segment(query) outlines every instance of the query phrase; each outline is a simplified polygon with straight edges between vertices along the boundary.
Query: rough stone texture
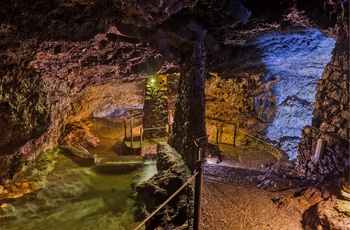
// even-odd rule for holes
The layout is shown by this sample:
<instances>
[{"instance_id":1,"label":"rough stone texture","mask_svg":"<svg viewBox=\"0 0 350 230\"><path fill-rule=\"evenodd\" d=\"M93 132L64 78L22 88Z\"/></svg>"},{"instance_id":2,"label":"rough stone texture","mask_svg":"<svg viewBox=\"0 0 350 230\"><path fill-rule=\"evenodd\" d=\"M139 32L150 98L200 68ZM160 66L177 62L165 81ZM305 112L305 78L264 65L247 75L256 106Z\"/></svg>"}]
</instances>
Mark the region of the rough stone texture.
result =
<instances>
[{"instance_id":1,"label":"rough stone texture","mask_svg":"<svg viewBox=\"0 0 350 230\"><path fill-rule=\"evenodd\" d=\"M94 110L85 103L93 101L92 106L102 107L92 94L90 98L84 97L85 89L89 87L101 86L107 83L119 83L132 80L136 78L141 79L148 75L143 67L151 65L155 69L160 69L162 61L158 53L154 51L148 46L121 34L108 17L112 14L113 9L109 8L111 1L83 3L78 1L65 1L48 4L42 1L37 1L35 5L27 1L19 1L15 3L8 2L2 9L1 22L1 101L0 105L1 157L0 161L3 166L0 174L1 178L13 177L20 168L24 161L34 159L42 152L57 145L57 141L66 123L76 121L90 114ZM106 88L102 88L104 96L108 96ZM103 97L99 97L100 101L108 102ZM86 100L82 105L82 97Z\"/></svg>"},{"instance_id":2,"label":"rough stone texture","mask_svg":"<svg viewBox=\"0 0 350 230\"><path fill-rule=\"evenodd\" d=\"M339 194L339 185L333 181L325 181L317 184L310 183L300 188L290 197L282 197L277 200L278 208L288 212L291 211L296 211L303 215L303 220L302 221L303 229L319 229L323 230L328 229L346 229L348 221L346 214L346 210L343 206L341 212L336 208L336 204L347 205L344 201L337 198ZM339 226L331 225L335 223ZM344 228L336 228L341 226Z\"/></svg>"},{"instance_id":3,"label":"rough stone texture","mask_svg":"<svg viewBox=\"0 0 350 230\"><path fill-rule=\"evenodd\" d=\"M146 87L145 94L145 98L143 111L144 113L143 120L144 138L146 139L166 136L167 132L168 116L168 98L167 94L168 90L167 87L167 77L163 75L157 75L146 79L145 86Z\"/></svg>"},{"instance_id":4,"label":"rough stone texture","mask_svg":"<svg viewBox=\"0 0 350 230\"><path fill-rule=\"evenodd\" d=\"M136 1L134 0L130 1L123 0L115 2L121 7L122 11L127 12L128 16L132 15L133 17L122 17L122 21L127 24L131 24L139 26L145 26L150 27L159 24L169 18L172 14L176 13L185 7L189 7L194 6L197 2L197 0L173 0L165 1L161 0L149 1Z\"/></svg>"},{"instance_id":5,"label":"rough stone texture","mask_svg":"<svg viewBox=\"0 0 350 230\"><path fill-rule=\"evenodd\" d=\"M202 30L207 30L207 34L202 44L206 54L206 72L222 73L224 78L245 69L255 69L254 73L260 72L263 66L258 61L261 53L251 53L247 56L245 50L252 48L254 39L262 33L289 31L301 28L317 28L326 35L335 39L338 43L333 59L341 61L339 53L348 51L348 3L338 0L282 1L270 0L263 4L258 4L252 0L213 1L209 0L195 1L142 1L138 0L126 1L118 0L84 1L78 0L48 1L42 0L34 1L19 0L3 2L0 11L0 132L0 178L13 178L27 160L33 160L41 153L57 145L57 141L66 124L88 116L91 110L88 105L76 105L82 98L93 105L95 98L91 95L91 100L83 96L89 87L110 87L110 83L121 85L131 82L140 82L151 74L180 72L179 63L184 63L183 73L189 73L194 63L189 61L194 43ZM348 131L342 125L348 114L344 112L341 117L334 119L325 114L316 116L314 126L324 131L330 132L343 140ZM325 97L328 104L340 98L332 92L324 97L320 88L317 103L323 103ZM341 87L331 88L327 79L323 85L331 90L338 89L341 95L347 95L347 83L342 83ZM335 68L344 68L333 73L343 75L345 65L334 64ZM175 125L182 131L180 124L187 124L185 119ZM239 52L244 54L242 60L232 59L239 56ZM340 103L338 108L345 112L344 103ZM187 75L182 74L184 78L193 77L192 73ZM316 111L332 111L322 107ZM100 97L101 102L111 100ZM205 134L205 130L200 130L200 136ZM261 80L264 76L256 75ZM103 105L96 103L96 108ZM184 114L188 112L185 106ZM240 75L241 79L247 76Z\"/></svg>"},{"instance_id":6,"label":"rough stone texture","mask_svg":"<svg viewBox=\"0 0 350 230\"><path fill-rule=\"evenodd\" d=\"M144 84L141 82L135 82L131 83L117 84L112 83L103 85L95 86L91 86L87 87L83 94L77 98L73 105L75 113L73 117L69 119L69 123L76 122L80 121L81 119L85 119L92 115L94 117L123 118L127 118L141 113L144 105Z\"/></svg>"},{"instance_id":7,"label":"rough stone texture","mask_svg":"<svg viewBox=\"0 0 350 230\"><path fill-rule=\"evenodd\" d=\"M302 154L298 154L298 164L295 172L300 175L315 179L319 179L326 175L333 174L341 175L344 169L345 163L345 159L348 157L349 153L348 143L332 135L323 134L317 129L310 126L306 126L303 131L303 137L299 145L299 150ZM326 142L324 148L319 161L313 161L312 158L315 154L316 146L318 138Z\"/></svg>"},{"instance_id":8,"label":"rough stone texture","mask_svg":"<svg viewBox=\"0 0 350 230\"><path fill-rule=\"evenodd\" d=\"M210 115L219 121L231 121L230 115L235 114L252 125L246 128L264 135L265 122L271 122L272 106L278 99L272 94L279 79L268 78L268 70L263 62L263 53L256 45L258 36L269 34L287 34L304 29L314 28L337 41L331 62L326 68L318 85L311 127L305 127L299 149L297 175L314 179L328 179L336 182L344 167L344 158L348 156L349 136L348 28L349 1L335 0L269 0L259 4L254 0L229 0L225 1L197 0L144 1L140 0L93 0L89 1L75 0L47 1L43 0L18 0L14 1L3 1L0 10L0 158L1 198L14 198L33 191L44 185L41 174L52 170L51 164L45 161L33 167L25 174L20 170L30 164L27 160L41 159L40 154L57 145L58 140L67 125L94 114L98 116L114 116L125 111L142 109L140 101L142 92L137 85L150 75L180 73L179 98L175 110L174 127L170 142L181 154L188 166L192 164L192 136L201 137L206 135L205 120L204 76L207 72L213 79L210 84L226 87L228 91L213 90L212 99L208 105L214 108L222 96L225 102L236 105L237 109L220 110L220 116L216 116L215 112ZM181 186L188 176L188 170L179 155L174 155L174 151L168 147L164 147L173 164L163 163L166 168L159 166L162 170L150 184L142 186L139 193L149 212ZM156 216L150 227L154 228L161 223L170 228L187 228L187 194L180 194L164 211ZM285 207L304 212L304 220L314 220L317 203L337 192L310 188L293 195L295 200ZM326 144L322 159L317 162L311 161L317 138L325 139ZM299 104L303 107L305 103L292 96L282 106ZM277 201L280 207L290 202L290 198ZM323 224L333 223L328 214L322 220ZM114 92L118 92L118 102L113 102ZM283 181L279 184L282 189L287 188ZM237 181L243 181L242 175L237 175ZM134 93L125 94L128 88ZM333 187L340 194L340 187ZM114 107L113 112L106 107Z\"/></svg>"},{"instance_id":9,"label":"rough stone texture","mask_svg":"<svg viewBox=\"0 0 350 230\"><path fill-rule=\"evenodd\" d=\"M182 156L188 166L193 169L196 161L193 151L195 147L194 138L199 138L202 140L202 144L204 147L207 141L205 126L205 101L204 88L205 54L203 45L203 42L207 31L200 31L199 37L194 47L191 59L184 63L183 69L180 76L178 97L175 106L173 129L169 139L169 144L175 148Z\"/></svg>"},{"instance_id":10,"label":"rough stone texture","mask_svg":"<svg viewBox=\"0 0 350 230\"><path fill-rule=\"evenodd\" d=\"M297 141L293 143L289 140L298 140L301 136L302 127L311 123L312 110L315 99L315 87L326 65L330 61L331 53L335 43L333 39L324 37L320 32L314 29L307 29L285 34L271 34L260 37L257 42L257 46L262 50L262 61L266 66L268 72L266 76L267 82L271 79L276 81L272 91L275 96L275 100L270 106L275 107L275 111L272 117L262 120L273 120L268 126L266 136L277 143L291 158L295 158L297 154Z\"/></svg>"},{"instance_id":11,"label":"rough stone texture","mask_svg":"<svg viewBox=\"0 0 350 230\"><path fill-rule=\"evenodd\" d=\"M190 176L190 172L182 159L180 154L170 146L163 142L159 142L157 146L158 159L157 160L157 173L150 179L136 186L136 200L139 206L139 209L145 213L139 213L142 220L144 218L161 204L184 184ZM193 201L192 192L192 188L190 187L184 189L176 196L162 209L149 221L146 229L154 229L158 228L171 229L189 229L188 222L188 218L191 218L192 214L188 212L189 200Z\"/></svg>"},{"instance_id":12,"label":"rough stone texture","mask_svg":"<svg viewBox=\"0 0 350 230\"><path fill-rule=\"evenodd\" d=\"M229 126L233 125L254 135L259 134L263 137L267 137L274 145L287 153L291 158L295 158L297 154L297 147L300 139L303 126L311 123L313 105L315 101L316 85L326 65L330 60L333 47L335 42L333 39L324 37L317 29L305 29L284 33L274 33L261 36L255 40L252 46L240 51L233 59L233 63L241 61L241 69L236 69L234 73L220 74L209 73L210 77L206 82L206 114L207 122L221 129L220 135L225 139L232 139L232 132L227 135L221 131L227 129L233 129ZM246 56L252 57L252 53L256 53L257 57L245 60ZM255 68L246 68L249 64Z\"/></svg>"},{"instance_id":13,"label":"rough stone texture","mask_svg":"<svg viewBox=\"0 0 350 230\"><path fill-rule=\"evenodd\" d=\"M329 199L326 201L320 202L317 206L317 214L319 218L320 222L324 229L341 230L348 230L350 227L350 202L348 201L333 199Z\"/></svg>"},{"instance_id":14,"label":"rough stone texture","mask_svg":"<svg viewBox=\"0 0 350 230\"><path fill-rule=\"evenodd\" d=\"M216 75L210 77L206 82L205 92L206 94L206 118L209 123L218 127L228 126L225 124L234 124L238 127L245 127L249 123L248 125L253 127L256 126L261 125L260 119L254 119L253 108L253 103L252 97L253 93L261 83L262 80L258 74L253 74L249 76L247 73L247 77L239 76L226 79ZM255 127L255 130L259 130L259 127Z\"/></svg>"},{"instance_id":15,"label":"rough stone texture","mask_svg":"<svg viewBox=\"0 0 350 230\"><path fill-rule=\"evenodd\" d=\"M13 181L8 179L2 178L0 189L0 200L11 199L21 197L26 194L28 194L40 189L46 184L47 175L54 169L54 165L56 162L57 153L58 153L57 149L52 149L52 150L45 152L38 157L34 161L28 162L22 167L20 172L17 171L18 177L14 184Z\"/></svg>"},{"instance_id":16,"label":"rough stone texture","mask_svg":"<svg viewBox=\"0 0 350 230\"><path fill-rule=\"evenodd\" d=\"M172 125L174 121L174 112L177 95L179 80L180 77L179 74L170 74L172 75L167 75L167 85L168 90L167 94L168 96L168 100L169 118L168 118L170 133L171 131Z\"/></svg>"},{"instance_id":17,"label":"rough stone texture","mask_svg":"<svg viewBox=\"0 0 350 230\"><path fill-rule=\"evenodd\" d=\"M89 151L85 148L92 147L97 147L100 140L95 136L91 133L89 131L89 124L84 123L80 122L82 123L76 123L67 125L64 132L61 137L59 141L60 145L60 147L66 149L72 153L73 154L83 158L94 158L94 154L89 153Z\"/></svg>"},{"instance_id":18,"label":"rough stone texture","mask_svg":"<svg viewBox=\"0 0 350 230\"><path fill-rule=\"evenodd\" d=\"M316 102L314 107L312 123L312 127L305 127L303 131L303 136L299 145L298 166L298 172L309 177L316 174L341 174L345 166L345 159L349 157L349 68L348 37L337 43L334 51L332 60L327 66L317 86ZM316 143L319 138L325 141L325 147L320 161L312 163L311 158L315 153Z\"/></svg>"}]
</instances>

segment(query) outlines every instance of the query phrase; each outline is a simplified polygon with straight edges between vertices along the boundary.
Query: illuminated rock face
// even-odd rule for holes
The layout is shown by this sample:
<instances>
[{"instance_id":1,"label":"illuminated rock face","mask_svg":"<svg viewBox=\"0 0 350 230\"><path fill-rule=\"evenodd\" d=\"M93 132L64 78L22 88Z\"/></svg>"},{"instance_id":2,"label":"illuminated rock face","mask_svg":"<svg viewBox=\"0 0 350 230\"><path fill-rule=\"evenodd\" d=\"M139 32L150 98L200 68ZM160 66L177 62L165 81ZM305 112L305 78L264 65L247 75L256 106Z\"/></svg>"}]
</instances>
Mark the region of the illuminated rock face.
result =
<instances>
[{"instance_id":1,"label":"illuminated rock face","mask_svg":"<svg viewBox=\"0 0 350 230\"><path fill-rule=\"evenodd\" d=\"M310 177L318 177L315 175L323 175L336 174L341 175L346 165L349 164L349 74L348 70L349 62L349 53L343 48L348 47L348 43L340 43L337 43L333 54L332 60L327 66L322 75L322 79L318 82L317 87L316 100L313 113L312 126L308 126L304 127L301 140L299 146L298 160L299 164L297 168L300 174ZM324 149L317 161L311 160L315 154L318 139L321 139L325 144Z\"/></svg>"},{"instance_id":2,"label":"illuminated rock face","mask_svg":"<svg viewBox=\"0 0 350 230\"><path fill-rule=\"evenodd\" d=\"M317 82L318 82L326 65L331 59L331 53L334 47L335 43L334 39L324 37L320 32L314 29L309 29L285 34L275 33L260 37L257 41L257 45L262 51L262 61L265 65L268 72L266 76L266 81L274 80L273 94L275 98L274 104L270 105L277 108L272 118L266 118L273 121L268 125L266 137L276 142L291 158L295 158L297 154L297 148L303 126L311 124L312 113L315 100Z\"/></svg>"},{"instance_id":3,"label":"illuminated rock face","mask_svg":"<svg viewBox=\"0 0 350 230\"><path fill-rule=\"evenodd\" d=\"M143 112L143 127L144 131L143 134L145 139L160 137L163 137L167 135L167 129L166 125L168 124L168 98L167 80L166 76L153 76L147 79L145 83L146 90L145 91L145 96Z\"/></svg>"},{"instance_id":4,"label":"illuminated rock face","mask_svg":"<svg viewBox=\"0 0 350 230\"><path fill-rule=\"evenodd\" d=\"M192 54L191 50L199 32L203 30L209 31L202 43L206 54L205 72L220 73L224 80L234 78L243 88L242 92L251 98L242 102L243 117L255 116L253 105L254 92L248 91L251 86L257 87L257 91L263 92L266 70L262 64L261 52L247 52L259 34L280 31L290 31L300 27L307 28L318 28L326 35L347 43L349 37L338 37L339 31L348 31L348 4L337 0L327 1L325 7L322 0L296 1L296 6L285 0L281 1L273 0L265 4L258 4L254 1L247 0L217 1L174 0L170 1L124 1L104 0L96 1L68 0L48 2L44 0L32 1L20 0L3 3L0 16L0 152L1 178L13 178L27 160L33 160L41 153L55 146L65 125L85 118L93 114L97 116L122 116L129 111L139 110L143 107L139 100L141 92L136 85L141 82L150 75L178 73L183 70L179 63L185 63ZM325 97L322 92L326 90L333 91L332 86L322 82L316 100L313 126L322 131L333 130L331 134L344 140L348 132L343 128L347 123L343 120L339 121L328 116L332 111L322 101L331 102L334 95ZM225 109L216 119L226 119L231 116L231 112ZM336 69L329 76L344 75L343 70ZM184 77L191 77L191 68L187 65ZM347 108L343 102L338 106L342 114ZM343 96L347 93L346 87L341 86L339 90ZM257 124L259 132L266 126L262 122ZM232 62L233 57L244 57L236 62ZM345 64L339 65L335 63L336 68L345 68ZM116 92L122 95L114 102ZM348 50L346 45L342 45L339 50ZM178 127L187 120L178 121ZM214 97L212 107L218 102ZM184 114L188 113L188 108L184 107ZM304 166L309 158L305 157ZM343 60L336 56L334 60ZM268 92L264 97L269 98ZM242 51L241 55L235 51ZM178 90L182 94L185 90Z\"/></svg>"}]
</instances>

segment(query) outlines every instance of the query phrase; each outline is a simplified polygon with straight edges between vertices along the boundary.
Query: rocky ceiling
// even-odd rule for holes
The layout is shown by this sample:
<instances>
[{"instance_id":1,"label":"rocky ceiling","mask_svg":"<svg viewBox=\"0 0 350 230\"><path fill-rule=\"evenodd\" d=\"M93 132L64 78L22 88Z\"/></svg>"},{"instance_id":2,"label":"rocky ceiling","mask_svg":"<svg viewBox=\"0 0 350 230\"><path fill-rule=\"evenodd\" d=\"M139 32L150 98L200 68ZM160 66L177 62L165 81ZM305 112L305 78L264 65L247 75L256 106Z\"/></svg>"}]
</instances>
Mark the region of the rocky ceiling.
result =
<instances>
[{"instance_id":1,"label":"rocky ceiling","mask_svg":"<svg viewBox=\"0 0 350 230\"><path fill-rule=\"evenodd\" d=\"M0 18L0 148L2 177L12 177L24 160L33 159L42 152L56 145L61 132L68 121L88 116L76 102L84 99L85 95L102 85L114 83L122 84L132 82L137 82L153 74L179 72L182 61L189 55L198 34L206 30L205 46L207 57L206 70L227 76L238 67L242 69L261 69L260 62L246 62L242 67L242 60L237 60L236 55L252 48L252 43L258 36L272 32L291 31L303 28L317 28L325 35L336 40L347 38L348 24L348 1L332 0L267 0L263 1L249 0L156 0L152 1L140 0L52 0L15 0L2 3ZM253 51L245 59L255 60L257 56ZM123 89L118 87L112 92L123 93Z\"/></svg>"}]
</instances>

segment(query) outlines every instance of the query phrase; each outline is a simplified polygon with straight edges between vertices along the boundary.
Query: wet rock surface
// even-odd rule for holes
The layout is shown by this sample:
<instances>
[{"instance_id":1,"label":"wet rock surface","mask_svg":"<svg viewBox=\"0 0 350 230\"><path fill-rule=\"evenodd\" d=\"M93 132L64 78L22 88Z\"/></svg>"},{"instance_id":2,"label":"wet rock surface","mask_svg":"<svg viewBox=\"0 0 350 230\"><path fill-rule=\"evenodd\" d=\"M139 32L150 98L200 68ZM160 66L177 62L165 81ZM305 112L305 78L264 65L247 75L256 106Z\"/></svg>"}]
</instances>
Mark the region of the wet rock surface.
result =
<instances>
[{"instance_id":1,"label":"wet rock surface","mask_svg":"<svg viewBox=\"0 0 350 230\"><path fill-rule=\"evenodd\" d=\"M38 190L45 186L47 177L52 171L56 162L57 151L58 150L54 149L41 154L35 161L27 163L18 174L18 179L15 181L2 178L0 189L0 200L13 199L18 198Z\"/></svg>"}]
</instances>

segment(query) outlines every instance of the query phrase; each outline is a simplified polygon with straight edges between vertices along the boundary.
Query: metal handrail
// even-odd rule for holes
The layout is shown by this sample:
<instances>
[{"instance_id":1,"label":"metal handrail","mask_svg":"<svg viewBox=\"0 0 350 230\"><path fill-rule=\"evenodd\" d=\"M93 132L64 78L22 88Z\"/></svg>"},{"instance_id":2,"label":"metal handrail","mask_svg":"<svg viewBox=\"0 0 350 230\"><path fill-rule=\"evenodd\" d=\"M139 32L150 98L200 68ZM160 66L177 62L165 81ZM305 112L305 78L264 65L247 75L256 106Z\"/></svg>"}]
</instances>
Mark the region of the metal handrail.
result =
<instances>
[{"instance_id":1,"label":"metal handrail","mask_svg":"<svg viewBox=\"0 0 350 230\"><path fill-rule=\"evenodd\" d=\"M165 129L168 127L164 126L160 126L162 127L157 127L147 128L143 128L143 130L152 130L161 129Z\"/></svg>"},{"instance_id":2,"label":"metal handrail","mask_svg":"<svg viewBox=\"0 0 350 230\"><path fill-rule=\"evenodd\" d=\"M248 136L261 142L268 145L271 145L271 143L269 143L252 135L252 134L246 132L239 128L237 128L237 126L231 123L226 122L226 124L229 124L234 126L236 130ZM223 127L216 127L220 129ZM226 144L231 144L229 143L224 143ZM223 143L225 142L221 142Z\"/></svg>"},{"instance_id":3,"label":"metal handrail","mask_svg":"<svg viewBox=\"0 0 350 230\"><path fill-rule=\"evenodd\" d=\"M133 116L128 119L125 121L126 123L130 121L131 119L136 118L140 118L144 116L144 114L141 115Z\"/></svg>"},{"instance_id":4,"label":"metal handrail","mask_svg":"<svg viewBox=\"0 0 350 230\"><path fill-rule=\"evenodd\" d=\"M237 126L233 124L229 123L225 123L227 124L230 124L234 126L235 127L234 130L236 130L260 142L270 147L276 148L272 144L265 141L252 135L252 134L246 132L241 129L237 128ZM280 151L277 157L273 152L272 154L276 156L277 158L282 156L281 155L281 154ZM224 142L220 142L219 141L216 143L228 144L232 144L230 143ZM234 134L234 138L233 142L235 143L236 134ZM223 127L219 127L219 129L221 128ZM234 145L235 147L235 144Z\"/></svg>"},{"instance_id":5,"label":"metal handrail","mask_svg":"<svg viewBox=\"0 0 350 230\"><path fill-rule=\"evenodd\" d=\"M146 218L133 230L136 230L138 229L144 224L151 218L162 208L172 199L190 183L195 179L199 172L195 172L193 176L186 181L186 183L185 183L175 192L165 201L160 205Z\"/></svg>"},{"instance_id":6,"label":"metal handrail","mask_svg":"<svg viewBox=\"0 0 350 230\"><path fill-rule=\"evenodd\" d=\"M271 144L260 139L256 137L251 134L247 133L242 130L238 128L235 128L242 133L243 133L248 136L261 142L268 145L272 145Z\"/></svg>"}]
</instances>

